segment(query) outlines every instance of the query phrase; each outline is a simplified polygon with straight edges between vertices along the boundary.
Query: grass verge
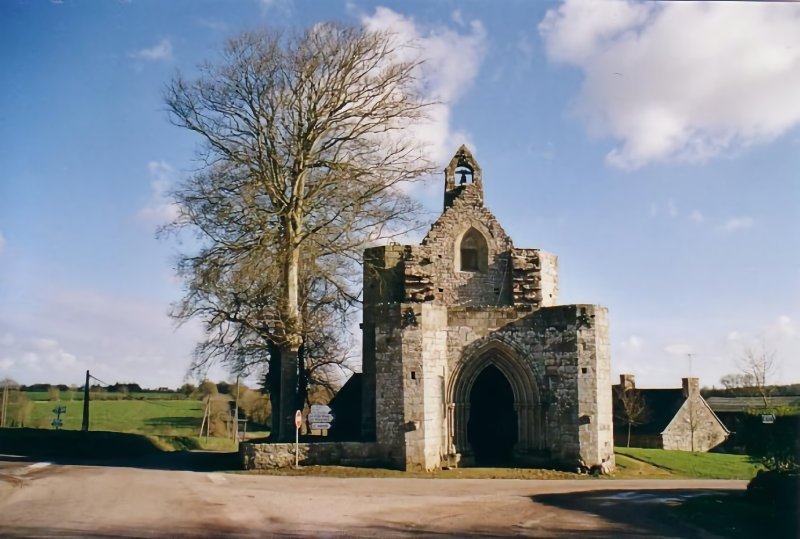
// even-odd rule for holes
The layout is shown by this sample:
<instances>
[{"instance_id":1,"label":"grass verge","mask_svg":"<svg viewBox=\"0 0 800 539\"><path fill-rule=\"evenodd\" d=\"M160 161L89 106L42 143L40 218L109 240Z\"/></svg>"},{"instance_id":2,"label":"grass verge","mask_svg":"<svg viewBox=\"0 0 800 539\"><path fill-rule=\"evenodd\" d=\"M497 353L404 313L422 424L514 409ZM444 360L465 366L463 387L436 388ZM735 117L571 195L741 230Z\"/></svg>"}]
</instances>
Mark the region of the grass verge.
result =
<instances>
[{"instance_id":1,"label":"grass verge","mask_svg":"<svg viewBox=\"0 0 800 539\"><path fill-rule=\"evenodd\" d=\"M756 475L759 467L751 462L748 456L717 453L705 453L663 450L659 449L624 448L616 448L617 462L625 463L634 460L657 468L675 477L711 479L750 479Z\"/></svg>"}]
</instances>

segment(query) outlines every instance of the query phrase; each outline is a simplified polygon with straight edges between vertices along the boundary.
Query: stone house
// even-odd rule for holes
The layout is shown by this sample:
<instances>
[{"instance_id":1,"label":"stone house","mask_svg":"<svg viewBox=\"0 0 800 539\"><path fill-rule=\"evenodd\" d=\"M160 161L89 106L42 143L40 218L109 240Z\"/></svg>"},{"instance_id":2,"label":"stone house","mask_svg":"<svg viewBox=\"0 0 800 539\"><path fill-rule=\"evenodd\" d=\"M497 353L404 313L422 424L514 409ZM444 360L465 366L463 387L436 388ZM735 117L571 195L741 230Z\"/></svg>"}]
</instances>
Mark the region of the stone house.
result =
<instances>
[{"instance_id":1,"label":"stone house","mask_svg":"<svg viewBox=\"0 0 800 539\"><path fill-rule=\"evenodd\" d=\"M484 464L528 465L553 461L574 464L582 460L586 465L613 464L612 409L607 309L593 304L558 305L559 286L557 256L538 249L516 247L484 202L482 171L467 148L462 145L444 171L444 211L419 245L389 245L367 249L364 254L363 364L361 378L361 439L375 441L393 465L402 469L433 469L445 466Z\"/></svg>"},{"instance_id":2,"label":"stone house","mask_svg":"<svg viewBox=\"0 0 800 539\"><path fill-rule=\"evenodd\" d=\"M682 378L682 388L650 389L636 388L634 376L630 374L621 374L620 383L612 387L615 424L614 435L615 445L624 447L627 443L628 428L625 416L623 398L624 393L638 395L641 399L645 410L638 423L631 427L631 446L673 450L706 452L725 442L730 433L701 395L698 378Z\"/></svg>"}]
</instances>

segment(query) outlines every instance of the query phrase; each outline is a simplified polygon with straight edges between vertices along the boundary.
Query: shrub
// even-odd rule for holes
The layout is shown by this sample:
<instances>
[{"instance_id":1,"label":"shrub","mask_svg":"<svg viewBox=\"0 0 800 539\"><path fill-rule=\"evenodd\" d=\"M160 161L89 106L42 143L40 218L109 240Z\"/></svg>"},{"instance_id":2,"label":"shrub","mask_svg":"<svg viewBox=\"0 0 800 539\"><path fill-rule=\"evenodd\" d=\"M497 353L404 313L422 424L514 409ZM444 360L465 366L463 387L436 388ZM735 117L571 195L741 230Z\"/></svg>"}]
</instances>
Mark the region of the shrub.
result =
<instances>
[{"instance_id":1,"label":"shrub","mask_svg":"<svg viewBox=\"0 0 800 539\"><path fill-rule=\"evenodd\" d=\"M773 423L763 423L761 413L748 415L743 422L747 454L755 461L763 465L766 469L787 472L797 472L800 464L800 415L787 415L785 410L775 410L775 419Z\"/></svg>"}]
</instances>

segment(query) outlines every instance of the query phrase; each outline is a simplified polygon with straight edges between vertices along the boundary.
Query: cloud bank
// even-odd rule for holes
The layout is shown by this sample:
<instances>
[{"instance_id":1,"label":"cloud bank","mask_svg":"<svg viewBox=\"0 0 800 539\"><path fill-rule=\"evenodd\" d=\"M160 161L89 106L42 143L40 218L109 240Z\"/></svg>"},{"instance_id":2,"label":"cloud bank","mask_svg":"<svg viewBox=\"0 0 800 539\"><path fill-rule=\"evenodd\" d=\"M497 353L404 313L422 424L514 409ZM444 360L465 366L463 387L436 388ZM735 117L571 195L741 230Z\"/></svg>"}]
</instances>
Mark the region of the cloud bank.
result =
<instances>
[{"instance_id":1,"label":"cloud bank","mask_svg":"<svg viewBox=\"0 0 800 539\"><path fill-rule=\"evenodd\" d=\"M734 2L642 4L627 1L591 2L571 0L549 11L538 26L550 61L579 67L585 77L574 110L593 134L612 137L620 144L607 154L608 164L630 170L657 162L700 162L771 141L800 125L800 5Z\"/></svg>"},{"instance_id":2,"label":"cloud bank","mask_svg":"<svg viewBox=\"0 0 800 539\"><path fill-rule=\"evenodd\" d=\"M479 73L486 47L487 32L479 20L467 21L457 12L453 17L454 27L424 25L384 7L378 7L372 15L361 15L361 21L366 29L376 31L391 31L397 38L399 43L412 43L414 48L405 51L410 57L423 60L418 76L422 91L427 98L438 103L429 110L429 121L421 125L412 127L418 140L429 148L430 157L436 164L448 161L459 145L467 141L468 137L466 133L452 130L451 121L451 108L472 85Z\"/></svg>"}]
</instances>

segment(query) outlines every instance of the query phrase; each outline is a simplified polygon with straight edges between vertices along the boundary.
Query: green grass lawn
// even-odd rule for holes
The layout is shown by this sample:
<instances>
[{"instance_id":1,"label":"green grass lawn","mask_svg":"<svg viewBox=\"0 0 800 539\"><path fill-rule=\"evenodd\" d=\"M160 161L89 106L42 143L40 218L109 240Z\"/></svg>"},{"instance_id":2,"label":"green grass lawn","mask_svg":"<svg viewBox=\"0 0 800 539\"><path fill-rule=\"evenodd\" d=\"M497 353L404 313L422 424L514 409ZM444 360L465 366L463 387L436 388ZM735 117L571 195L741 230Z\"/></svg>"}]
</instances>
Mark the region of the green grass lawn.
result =
<instances>
[{"instance_id":1,"label":"green grass lawn","mask_svg":"<svg viewBox=\"0 0 800 539\"><path fill-rule=\"evenodd\" d=\"M759 467L751 462L748 456L717 453L706 453L662 450L658 449L626 448L615 448L619 464L623 466L634 461L653 466L662 471L677 477L716 479L750 479L754 477Z\"/></svg>"},{"instance_id":2,"label":"green grass lawn","mask_svg":"<svg viewBox=\"0 0 800 539\"><path fill-rule=\"evenodd\" d=\"M204 410L202 402L195 400L149 400L99 400L90 402L90 430L186 436L196 436L199 432ZM61 416L64 430L80 430L82 421L83 401L63 401L59 402L39 401L34 402L29 425L40 428L51 428L50 424L55 415L52 410L58 405L67 407L66 413Z\"/></svg>"}]
</instances>

